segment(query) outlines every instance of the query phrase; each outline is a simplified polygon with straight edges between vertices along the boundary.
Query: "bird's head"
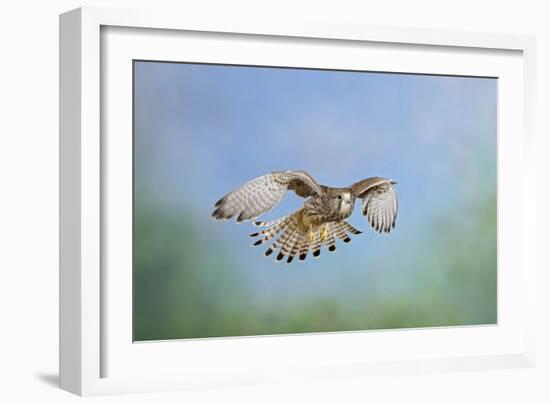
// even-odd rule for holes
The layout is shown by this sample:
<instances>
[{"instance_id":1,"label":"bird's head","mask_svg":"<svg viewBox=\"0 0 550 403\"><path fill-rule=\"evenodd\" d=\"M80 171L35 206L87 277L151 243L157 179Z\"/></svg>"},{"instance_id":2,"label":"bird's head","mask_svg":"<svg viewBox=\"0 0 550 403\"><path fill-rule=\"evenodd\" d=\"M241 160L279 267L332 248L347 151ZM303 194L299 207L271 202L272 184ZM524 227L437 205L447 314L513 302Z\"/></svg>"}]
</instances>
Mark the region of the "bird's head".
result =
<instances>
[{"instance_id":1,"label":"bird's head","mask_svg":"<svg viewBox=\"0 0 550 403\"><path fill-rule=\"evenodd\" d=\"M352 197L351 190L347 188L332 188L328 193L328 202L332 210L341 214L351 213L353 206L354 198Z\"/></svg>"}]
</instances>

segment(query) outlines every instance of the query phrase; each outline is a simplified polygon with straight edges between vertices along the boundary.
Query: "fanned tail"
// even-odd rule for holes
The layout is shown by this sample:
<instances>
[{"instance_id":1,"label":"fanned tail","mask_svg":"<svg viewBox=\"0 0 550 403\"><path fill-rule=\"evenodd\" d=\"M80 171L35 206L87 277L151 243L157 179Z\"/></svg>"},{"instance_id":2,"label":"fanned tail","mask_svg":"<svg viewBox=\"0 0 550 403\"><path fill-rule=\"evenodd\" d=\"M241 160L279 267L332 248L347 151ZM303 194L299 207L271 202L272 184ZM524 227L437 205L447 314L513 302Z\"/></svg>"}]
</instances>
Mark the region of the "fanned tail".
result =
<instances>
[{"instance_id":1,"label":"fanned tail","mask_svg":"<svg viewBox=\"0 0 550 403\"><path fill-rule=\"evenodd\" d=\"M279 252L276 257L276 261L280 261L286 258L286 263L291 263L298 254L300 261L304 261L311 249L313 257L319 257L323 245L331 252L336 251L336 239L339 239L346 243L351 241L349 234L357 235L362 233L346 221L332 222L326 224L326 236L322 237L321 232L325 228L323 224L314 230L313 240L310 242L307 232L300 224L300 218L301 210L288 216L269 221L261 222L256 222L255 225L268 227L260 231L250 235L253 237L260 237L252 246L258 246L275 239L263 255L269 256L279 249Z\"/></svg>"}]
</instances>

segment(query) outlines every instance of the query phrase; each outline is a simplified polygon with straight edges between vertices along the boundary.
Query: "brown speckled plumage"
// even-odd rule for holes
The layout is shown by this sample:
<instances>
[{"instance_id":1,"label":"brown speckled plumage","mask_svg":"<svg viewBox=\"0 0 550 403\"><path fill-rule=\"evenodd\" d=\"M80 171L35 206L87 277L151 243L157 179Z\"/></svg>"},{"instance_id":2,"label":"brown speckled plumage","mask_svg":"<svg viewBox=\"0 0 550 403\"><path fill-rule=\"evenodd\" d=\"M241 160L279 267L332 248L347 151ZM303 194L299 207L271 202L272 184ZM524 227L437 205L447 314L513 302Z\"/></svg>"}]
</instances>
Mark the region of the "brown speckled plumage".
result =
<instances>
[{"instance_id":1,"label":"brown speckled plumage","mask_svg":"<svg viewBox=\"0 0 550 403\"><path fill-rule=\"evenodd\" d=\"M356 235L362 233L345 221L352 213L356 198L363 200L361 210L374 230L381 233L388 233L394 228L397 215L397 199L393 180L377 177L368 178L344 188L327 187L319 184L305 171L285 171L272 173L251 180L223 197L216 203L212 217L216 219L235 219L239 222L255 219L271 209L281 201L287 190L293 190L297 195L306 199L303 207L288 216L265 222L256 221L255 225L265 228L250 235L258 238L252 245L257 246L274 240L265 253L267 257L278 250L276 257L277 262L286 259L289 264L297 255L300 261L305 259L310 249L314 257L319 257L323 245L331 252L336 251L336 238L348 243L351 239L348 234Z\"/></svg>"}]
</instances>

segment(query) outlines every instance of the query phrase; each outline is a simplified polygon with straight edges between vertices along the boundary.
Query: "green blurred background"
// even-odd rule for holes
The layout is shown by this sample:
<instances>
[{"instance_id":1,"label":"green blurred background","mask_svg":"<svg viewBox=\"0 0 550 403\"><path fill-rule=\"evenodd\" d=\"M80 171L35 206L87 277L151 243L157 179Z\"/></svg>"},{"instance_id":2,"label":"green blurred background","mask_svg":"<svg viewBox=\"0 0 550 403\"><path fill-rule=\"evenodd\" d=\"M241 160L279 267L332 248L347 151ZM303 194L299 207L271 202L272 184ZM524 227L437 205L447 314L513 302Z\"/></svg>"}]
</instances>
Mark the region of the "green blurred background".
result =
<instances>
[{"instance_id":1,"label":"green blurred background","mask_svg":"<svg viewBox=\"0 0 550 403\"><path fill-rule=\"evenodd\" d=\"M496 79L203 65L151 62L134 62L134 153L133 324L135 341L230 336L463 325L497 323L496 161ZM349 222L364 231L349 244L339 244L334 255L322 250L321 257L287 265L263 257L263 249L249 247L253 225L211 221L212 206L221 196L250 179L274 170L307 169L320 183L343 187L365 177L378 175L396 179L400 209L396 229L389 235L375 235L357 209ZM292 193L265 218L281 217L304 203Z\"/></svg>"}]
</instances>

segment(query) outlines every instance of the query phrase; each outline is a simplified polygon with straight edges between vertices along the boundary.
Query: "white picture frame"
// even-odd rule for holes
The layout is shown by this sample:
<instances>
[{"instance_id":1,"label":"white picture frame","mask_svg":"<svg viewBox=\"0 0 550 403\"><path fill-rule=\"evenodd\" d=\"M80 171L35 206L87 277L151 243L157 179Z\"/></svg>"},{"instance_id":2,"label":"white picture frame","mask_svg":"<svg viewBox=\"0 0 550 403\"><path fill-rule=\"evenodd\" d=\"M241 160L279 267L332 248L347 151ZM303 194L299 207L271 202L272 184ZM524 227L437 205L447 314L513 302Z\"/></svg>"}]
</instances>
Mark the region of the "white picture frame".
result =
<instances>
[{"instance_id":1,"label":"white picture frame","mask_svg":"<svg viewBox=\"0 0 550 403\"><path fill-rule=\"evenodd\" d=\"M532 192L514 192L510 182L525 189L534 188L533 127L535 77L534 38L528 36L342 25L317 22L218 21L144 10L82 8L60 15L60 383L62 388L80 395L123 393L228 385L241 385L309 379L326 379L382 373L393 374L533 366L535 361L534 327L536 275L535 262L535 200ZM113 208L110 183L118 180L116 189L132 189L126 173L108 162L114 153L124 163L126 143L111 140L125 138L108 135L115 128L124 133L128 131L127 108L131 92L124 77L128 61L134 58L180 59L194 49L193 61L206 58L191 41L183 51L177 44L187 32L192 32L195 40L203 40L200 50L238 38L244 49L230 48L218 61L273 64L273 53L247 52L247 48L268 41L273 45L297 42L302 48L315 41L333 52L352 44L358 53L368 44L395 49L368 65L375 70L444 74L487 75L505 78L498 92L509 96L499 106L499 250L515 249L499 256L499 322L497 326L482 327L340 333L323 335L279 336L170 342L135 345L128 338L128 323L131 319L124 284L126 277L108 272L107 237L112 243L118 229L124 230L131 224L104 212ZM325 64L312 53L296 62L297 66ZM403 53L411 50L425 55L404 65ZM376 345L362 354L336 346L359 346ZM118 286L124 295L115 302L109 295ZM343 57L338 67L349 67L351 59ZM447 56L441 59L430 56L430 52L443 52ZM208 44L205 38L214 33L216 43ZM508 265L510 269L501 276L500 266ZM517 213L512 219L503 213L513 210ZM115 228L114 232L105 237L105 228ZM139 34L139 49L131 43ZM187 359L169 360L176 353ZM117 195L116 200L125 200L127 193ZM110 106L118 108L115 120ZM178 47L180 55L169 54ZM466 66L455 67L461 59ZM433 65L427 71L426 60ZM105 80L104 74L117 80ZM412 345L417 351L407 352Z\"/></svg>"}]
</instances>

